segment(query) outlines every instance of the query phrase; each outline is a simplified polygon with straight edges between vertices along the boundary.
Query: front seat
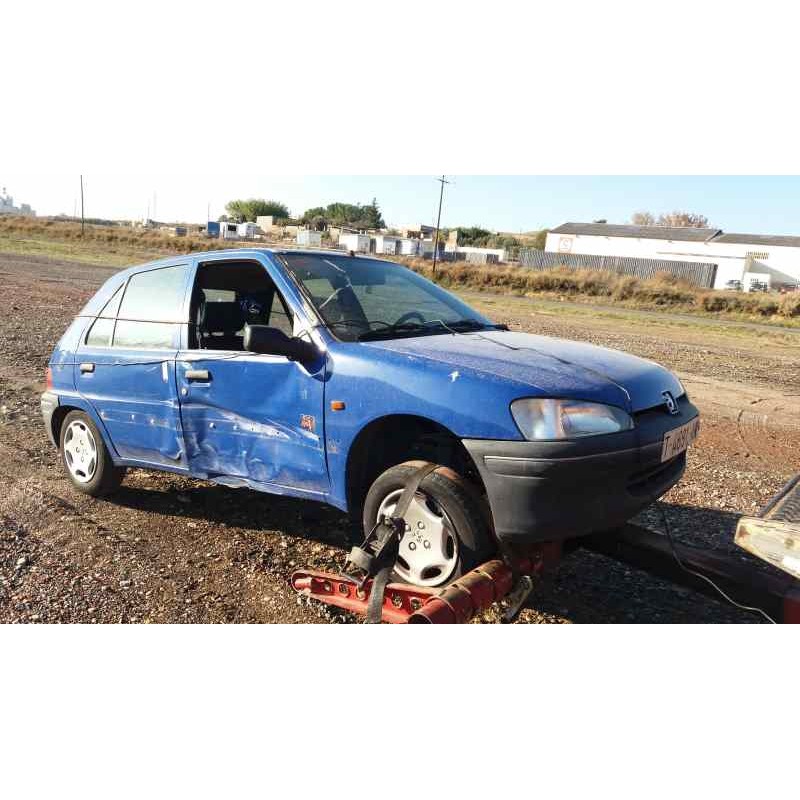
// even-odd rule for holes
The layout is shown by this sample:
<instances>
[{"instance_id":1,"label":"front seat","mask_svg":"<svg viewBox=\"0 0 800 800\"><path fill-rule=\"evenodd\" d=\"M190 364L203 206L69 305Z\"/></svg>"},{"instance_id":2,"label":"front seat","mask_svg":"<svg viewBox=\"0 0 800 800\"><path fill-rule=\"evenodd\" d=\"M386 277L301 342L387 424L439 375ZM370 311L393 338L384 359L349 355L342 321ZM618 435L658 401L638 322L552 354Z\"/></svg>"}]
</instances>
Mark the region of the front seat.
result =
<instances>
[{"instance_id":1,"label":"front seat","mask_svg":"<svg viewBox=\"0 0 800 800\"><path fill-rule=\"evenodd\" d=\"M205 302L201 305L198 323L199 340L201 349L243 351L243 331L245 323L245 314L238 302Z\"/></svg>"}]
</instances>

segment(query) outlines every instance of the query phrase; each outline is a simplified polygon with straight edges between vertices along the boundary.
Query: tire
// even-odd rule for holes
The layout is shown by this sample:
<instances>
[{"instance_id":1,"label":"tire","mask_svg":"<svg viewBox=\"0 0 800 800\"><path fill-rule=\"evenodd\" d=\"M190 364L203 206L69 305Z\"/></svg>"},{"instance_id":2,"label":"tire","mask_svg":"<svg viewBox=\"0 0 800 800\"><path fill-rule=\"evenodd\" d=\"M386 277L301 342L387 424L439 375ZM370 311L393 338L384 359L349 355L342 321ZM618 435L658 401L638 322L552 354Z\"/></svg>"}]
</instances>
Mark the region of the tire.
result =
<instances>
[{"instance_id":1,"label":"tire","mask_svg":"<svg viewBox=\"0 0 800 800\"><path fill-rule=\"evenodd\" d=\"M80 411L72 411L65 418L61 427L59 447L63 466L75 489L82 493L97 497L108 495L118 488L126 472L125 468L115 466L99 431L89 416Z\"/></svg>"},{"instance_id":2,"label":"tire","mask_svg":"<svg viewBox=\"0 0 800 800\"><path fill-rule=\"evenodd\" d=\"M406 516L407 522L416 520L412 530L407 526L393 580L434 588L445 585L484 562L496 550L478 492L450 468L441 466L424 478ZM366 535L373 529L381 514L391 513L407 481L425 462L408 462L392 467L377 478L369 490L363 508L363 527ZM436 526L436 518L441 518L444 534L440 535ZM440 549L437 542L443 539L447 539L445 547ZM425 558L430 558L430 564L425 566ZM427 530L434 531L427 539Z\"/></svg>"}]
</instances>

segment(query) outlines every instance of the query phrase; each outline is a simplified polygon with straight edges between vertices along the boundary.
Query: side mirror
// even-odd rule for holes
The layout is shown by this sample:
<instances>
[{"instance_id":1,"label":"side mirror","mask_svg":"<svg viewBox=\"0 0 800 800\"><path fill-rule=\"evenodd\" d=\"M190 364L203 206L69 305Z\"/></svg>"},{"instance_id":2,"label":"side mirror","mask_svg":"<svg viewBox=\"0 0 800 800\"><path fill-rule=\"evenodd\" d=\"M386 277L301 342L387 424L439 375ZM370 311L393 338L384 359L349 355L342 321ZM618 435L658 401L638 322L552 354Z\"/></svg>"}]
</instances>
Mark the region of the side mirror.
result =
<instances>
[{"instance_id":1,"label":"side mirror","mask_svg":"<svg viewBox=\"0 0 800 800\"><path fill-rule=\"evenodd\" d=\"M317 348L311 343L300 339L288 337L285 333L278 329L263 325L245 325L243 345L245 351L259 354L284 356L294 361L303 362L312 360L318 353Z\"/></svg>"}]
</instances>

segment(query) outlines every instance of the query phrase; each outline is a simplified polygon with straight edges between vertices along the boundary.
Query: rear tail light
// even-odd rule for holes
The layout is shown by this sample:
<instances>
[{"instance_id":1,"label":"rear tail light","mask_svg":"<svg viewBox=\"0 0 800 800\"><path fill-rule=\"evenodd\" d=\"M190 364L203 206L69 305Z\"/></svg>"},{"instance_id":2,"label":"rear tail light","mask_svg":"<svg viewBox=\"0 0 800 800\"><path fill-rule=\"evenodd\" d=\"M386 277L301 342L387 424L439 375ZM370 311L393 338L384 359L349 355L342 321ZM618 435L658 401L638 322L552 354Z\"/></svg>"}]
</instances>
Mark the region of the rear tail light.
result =
<instances>
[{"instance_id":1,"label":"rear tail light","mask_svg":"<svg viewBox=\"0 0 800 800\"><path fill-rule=\"evenodd\" d=\"M46 388L49 390L53 390L53 385L52 370L49 366L46 370Z\"/></svg>"}]
</instances>

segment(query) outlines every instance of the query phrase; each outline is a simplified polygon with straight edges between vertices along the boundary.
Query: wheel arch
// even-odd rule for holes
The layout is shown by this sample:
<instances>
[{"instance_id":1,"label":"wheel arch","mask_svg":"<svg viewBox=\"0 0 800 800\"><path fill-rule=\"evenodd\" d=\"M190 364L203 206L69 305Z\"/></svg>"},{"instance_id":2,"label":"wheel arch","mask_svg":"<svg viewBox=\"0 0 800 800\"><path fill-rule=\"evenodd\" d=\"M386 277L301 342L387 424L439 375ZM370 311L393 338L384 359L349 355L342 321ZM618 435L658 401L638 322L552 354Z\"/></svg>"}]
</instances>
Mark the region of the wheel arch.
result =
<instances>
[{"instance_id":1,"label":"wheel arch","mask_svg":"<svg viewBox=\"0 0 800 800\"><path fill-rule=\"evenodd\" d=\"M80 398L72 397L62 397L58 406L53 412L50 422L52 436L56 446L60 448L60 436L64 421L70 412L77 411L86 414L92 421L99 432L109 453L114 461L119 457L102 420L97 414L91 404L83 402Z\"/></svg>"},{"instance_id":2,"label":"wheel arch","mask_svg":"<svg viewBox=\"0 0 800 800\"><path fill-rule=\"evenodd\" d=\"M485 495L485 489L479 472L459 437L442 424L424 416L409 414L391 414L372 420L359 431L349 449L346 467L346 497L348 510L356 519L360 518L363 503L370 486L379 475L392 466L411 460L426 460L449 467L478 488L481 494Z\"/></svg>"}]
</instances>

